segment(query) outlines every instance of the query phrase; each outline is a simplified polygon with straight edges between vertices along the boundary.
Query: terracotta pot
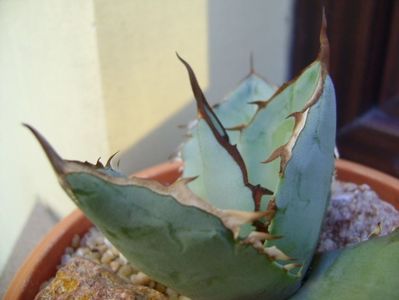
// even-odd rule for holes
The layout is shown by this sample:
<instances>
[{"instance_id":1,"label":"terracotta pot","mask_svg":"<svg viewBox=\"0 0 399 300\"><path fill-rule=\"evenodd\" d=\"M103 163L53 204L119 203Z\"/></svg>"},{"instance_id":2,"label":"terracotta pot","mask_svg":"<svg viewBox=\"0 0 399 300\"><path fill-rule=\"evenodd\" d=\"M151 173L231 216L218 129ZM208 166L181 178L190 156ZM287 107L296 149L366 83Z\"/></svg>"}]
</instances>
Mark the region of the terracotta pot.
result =
<instances>
[{"instance_id":1,"label":"terracotta pot","mask_svg":"<svg viewBox=\"0 0 399 300\"><path fill-rule=\"evenodd\" d=\"M82 235L92 226L89 220L82 214L80 210L76 210L57 224L44 238L36 248L32 252L21 267L11 283L5 295L5 300L16 300L33 299L37 293L41 284L56 274L56 266L60 263L60 259L64 252L64 249L69 246L74 235L77 234ZM370 168L351 162L343 160L339 160L336 164L337 168L337 176L339 180L352 182L360 184L365 183L372 187L379 195L383 199L399 208L399 180L390 176ZM135 175L145 178L153 178L165 184L172 183L179 175L179 170L180 164L168 162L145 170Z\"/></svg>"}]
</instances>

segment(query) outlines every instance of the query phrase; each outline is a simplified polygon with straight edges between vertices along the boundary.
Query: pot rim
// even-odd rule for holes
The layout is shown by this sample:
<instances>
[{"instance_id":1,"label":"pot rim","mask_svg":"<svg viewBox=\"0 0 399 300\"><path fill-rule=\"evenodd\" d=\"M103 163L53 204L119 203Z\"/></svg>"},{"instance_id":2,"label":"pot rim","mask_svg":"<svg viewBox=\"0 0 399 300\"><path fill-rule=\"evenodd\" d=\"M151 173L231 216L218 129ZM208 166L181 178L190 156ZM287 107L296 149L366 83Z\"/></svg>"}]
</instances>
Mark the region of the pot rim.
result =
<instances>
[{"instance_id":1,"label":"pot rim","mask_svg":"<svg viewBox=\"0 0 399 300\"><path fill-rule=\"evenodd\" d=\"M41 284L55 274L57 265L59 265L60 259L64 252L65 248L71 244L72 239L75 234L81 235L85 233L91 225L91 223L78 208L52 228L31 252L17 272L10 284L4 296L4 300L14 300L33 299L38 292ZM375 190L380 197L393 205L399 209L399 179L360 164L345 160L339 158L336 162L337 177L339 180L352 182L358 184L366 183ZM171 183L178 177L181 171L182 163L177 161L173 162L169 161L144 170L133 175L144 178L152 178L166 184Z\"/></svg>"}]
</instances>

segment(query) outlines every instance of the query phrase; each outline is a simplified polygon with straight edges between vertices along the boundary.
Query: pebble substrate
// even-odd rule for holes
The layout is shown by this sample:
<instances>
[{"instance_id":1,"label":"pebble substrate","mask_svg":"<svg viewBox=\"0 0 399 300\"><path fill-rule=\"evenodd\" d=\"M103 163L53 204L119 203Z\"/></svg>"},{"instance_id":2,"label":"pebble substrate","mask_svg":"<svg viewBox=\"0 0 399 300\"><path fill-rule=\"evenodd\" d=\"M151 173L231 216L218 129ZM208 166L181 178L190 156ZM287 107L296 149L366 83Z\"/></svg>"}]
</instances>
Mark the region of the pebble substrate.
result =
<instances>
[{"instance_id":1,"label":"pebble substrate","mask_svg":"<svg viewBox=\"0 0 399 300\"><path fill-rule=\"evenodd\" d=\"M382 230L381 235L385 235L395 228L399 227L399 212L391 205L381 200L375 192L367 185L359 185L344 182L334 181L332 185L332 189L330 205L327 212L318 249L319 252L337 249L368 239L371 233L375 231L379 224ZM61 266L65 265L72 257L79 256L85 257L109 267L114 273L118 274L121 278L138 285L144 285L155 289L163 293L172 300L189 300L189 298L178 294L176 291L150 279L147 275L134 268L126 259L102 234L96 227L92 227L81 239L77 234L73 239L71 246L66 249L61 261Z\"/></svg>"}]
</instances>

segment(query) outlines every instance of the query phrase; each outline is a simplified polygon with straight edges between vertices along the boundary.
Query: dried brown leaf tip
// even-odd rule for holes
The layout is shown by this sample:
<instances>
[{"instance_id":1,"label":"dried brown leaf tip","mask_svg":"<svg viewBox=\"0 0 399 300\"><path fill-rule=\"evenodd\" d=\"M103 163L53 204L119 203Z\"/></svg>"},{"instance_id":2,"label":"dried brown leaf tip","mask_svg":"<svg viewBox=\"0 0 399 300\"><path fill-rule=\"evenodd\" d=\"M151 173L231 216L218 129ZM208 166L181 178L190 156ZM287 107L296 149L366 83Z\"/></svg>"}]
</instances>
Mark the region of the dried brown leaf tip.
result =
<instances>
[{"instance_id":1,"label":"dried brown leaf tip","mask_svg":"<svg viewBox=\"0 0 399 300\"><path fill-rule=\"evenodd\" d=\"M35 137L44 150L46 155L51 163L52 166L55 172L59 175L64 173L65 171L65 164L63 160L54 149L42 135L33 127L27 124L23 124Z\"/></svg>"}]
</instances>

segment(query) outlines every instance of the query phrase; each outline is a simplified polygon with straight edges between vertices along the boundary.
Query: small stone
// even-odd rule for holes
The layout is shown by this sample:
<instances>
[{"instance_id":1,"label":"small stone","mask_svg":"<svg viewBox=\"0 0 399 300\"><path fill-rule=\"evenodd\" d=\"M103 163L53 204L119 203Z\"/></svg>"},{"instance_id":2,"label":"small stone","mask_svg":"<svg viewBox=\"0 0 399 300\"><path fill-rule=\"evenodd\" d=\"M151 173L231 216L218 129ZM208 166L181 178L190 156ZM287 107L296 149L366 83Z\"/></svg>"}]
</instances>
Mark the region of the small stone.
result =
<instances>
[{"instance_id":1,"label":"small stone","mask_svg":"<svg viewBox=\"0 0 399 300\"><path fill-rule=\"evenodd\" d=\"M99 245L97 246L97 250L102 254L104 254L108 249L108 247L104 244Z\"/></svg>"},{"instance_id":2,"label":"small stone","mask_svg":"<svg viewBox=\"0 0 399 300\"><path fill-rule=\"evenodd\" d=\"M141 286L135 286L124 281L104 267L89 260L82 258L74 258L65 266L58 271L55 278L43 289L39 293L34 300L61 299L121 299L132 300L137 299L150 300L167 300L166 296L159 292L150 288Z\"/></svg>"},{"instance_id":3,"label":"small stone","mask_svg":"<svg viewBox=\"0 0 399 300\"><path fill-rule=\"evenodd\" d=\"M80 239L79 235L75 234L72 239L71 246L71 247L75 249L79 247L80 243Z\"/></svg>"},{"instance_id":4,"label":"small stone","mask_svg":"<svg viewBox=\"0 0 399 300\"><path fill-rule=\"evenodd\" d=\"M122 265L118 271L117 273L118 275L123 277L125 278L129 278L130 276L133 272L133 268L129 265Z\"/></svg>"},{"instance_id":5,"label":"small stone","mask_svg":"<svg viewBox=\"0 0 399 300\"><path fill-rule=\"evenodd\" d=\"M66 265L70 260L72 258L71 255L67 254L64 254L61 258L61 263L62 265Z\"/></svg>"},{"instance_id":6,"label":"small stone","mask_svg":"<svg viewBox=\"0 0 399 300\"><path fill-rule=\"evenodd\" d=\"M119 250L117 250L113 245L110 249L112 253L116 256L119 256L120 253Z\"/></svg>"},{"instance_id":7,"label":"small stone","mask_svg":"<svg viewBox=\"0 0 399 300\"><path fill-rule=\"evenodd\" d=\"M65 254L72 255L74 253L74 249L72 247L68 247L66 248L65 249Z\"/></svg>"},{"instance_id":8,"label":"small stone","mask_svg":"<svg viewBox=\"0 0 399 300\"><path fill-rule=\"evenodd\" d=\"M138 285L148 285L150 283L151 279L145 274L141 272L139 272L139 273L131 275L130 280L133 284Z\"/></svg>"},{"instance_id":9,"label":"small stone","mask_svg":"<svg viewBox=\"0 0 399 300\"><path fill-rule=\"evenodd\" d=\"M166 295L170 296L169 297L169 300L177 300L179 295L176 291L168 287L166 290Z\"/></svg>"},{"instance_id":10,"label":"small stone","mask_svg":"<svg viewBox=\"0 0 399 300\"><path fill-rule=\"evenodd\" d=\"M108 264L116 257L114 253L111 252L113 251L107 250L106 250L102 256L101 259L101 263L106 264Z\"/></svg>"},{"instance_id":11,"label":"small stone","mask_svg":"<svg viewBox=\"0 0 399 300\"><path fill-rule=\"evenodd\" d=\"M112 271L115 273L117 272L120 266L120 264L118 260L113 260L115 261L111 261L109 265Z\"/></svg>"},{"instance_id":12,"label":"small stone","mask_svg":"<svg viewBox=\"0 0 399 300\"><path fill-rule=\"evenodd\" d=\"M85 247L80 247L82 248L78 248L75 253L75 255L83 257L85 257L90 251L89 249Z\"/></svg>"},{"instance_id":13,"label":"small stone","mask_svg":"<svg viewBox=\"0 0 399 300\"><path fill-rule=\"evenodd\" d=\"M156 282L155 285L155 289L160 292L163 293L165 293L167 288L166 286L160 283Z\"/></svg>"},{"instance_id":14,"label":"small stone","mask_svg":"<svg viewBox=\"0 0 399 300\"><path fill-rule=\"evenodd\" d=\"M87 258L98 263L100 263L101 255L100 253L96 252L89 252L84 256Z\"/></svg>"}]
</instances>

